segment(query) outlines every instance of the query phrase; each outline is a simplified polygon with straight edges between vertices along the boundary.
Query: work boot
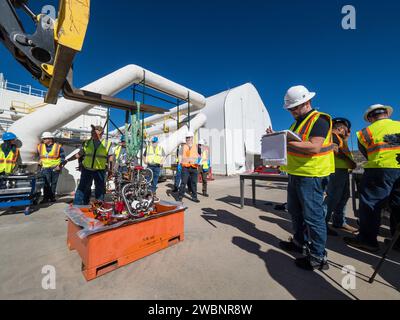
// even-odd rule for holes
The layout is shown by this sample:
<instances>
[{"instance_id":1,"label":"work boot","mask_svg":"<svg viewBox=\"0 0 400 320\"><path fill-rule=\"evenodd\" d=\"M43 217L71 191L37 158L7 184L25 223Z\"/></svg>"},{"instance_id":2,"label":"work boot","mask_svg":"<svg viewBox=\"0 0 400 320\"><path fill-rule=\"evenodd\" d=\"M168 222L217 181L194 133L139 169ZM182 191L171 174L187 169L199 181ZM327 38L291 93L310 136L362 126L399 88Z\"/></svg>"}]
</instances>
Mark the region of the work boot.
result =
<instances>
[{"instance_id":1,"label":"work boot","mask_svg":"<svg viewBox=\"0 0 400 320\"><path fill-rule=\"evenodd\" d=\"M209 197L209 196L206 191L203 191L202 195L205 197Z\"/></svg>"},{"instance_id":2,"label":"work boot","mask_svg":"<svg viewBox=\"0 0 400 320\"><path fill-rule=\"evenodd\" d=\"M375 253L379 251L380 250L379 245L377 242L376 245L371 245L364 242L363 242L356 237L344 237L343 239L346 244L350 246L373 253Z\"/></svg>"},{"instance_id":3,"label":"work boot","mask_svg":"<svg viewBox=\"0 0 400 320\"><path fill-rule=\"evenodd\" d=\"M358 229L351 226L347 224L344 224L340 227L333 226L335 227L333 228L337 228L348 232L354 233L353 234L358 232L359 231Z\"/></svg>"},{"instance_id":4,"label":"work boot","mask_svg":"<svg viewBox=\"0 0 400 320\"><path fill-rule=\"evenodd\" d=\"M56 203L57 202L56 198L51 198L53 199L50 199L51 204L52 203Z\"/></svg>"},{"instance_id":5,"label":"work boot","mask_svg":"<svg viewBox=\"0 0 400 320\"><path fill-rule=\"evenodd\" d=\"M283 250L289 252L294 252L302 254L303 252L303 248L296 245L293 241L294 240L290 238L289 241L280 241L279 243L279 247Z\"/></svg>"},{"instance_id":6,"label":"work boot","mask_svg":"<svg viewBox=\"0 0 400 320\"><path fill-rule=\"evenodd\" d=\"M192 198L191 200L196 203L200 203L200 200L197 198Z\"/></svg>"},{"instance_id":7,"label":"work boot","mask_svg":"<svg viewBox=\"0 0 400 320\"><path fill-rule=\"evenodd\" d=\"M298 258L295 261L296 266L304 270L308 271L312 271L316 269L321 270L328 270L329 266L326 260L323 260L319 261L309 256L306 257Z\"/></svg>"},{"instance_id":8,"label":"work boot","mask_svg":"<svg viewBox=\"0 0 400 320\"><path fill-rule=\"evenodd\" d=\"M48 199L44 199L39 203L41 204L45 204L49 203L49 200Z\"/></svg>"}]
</instances>

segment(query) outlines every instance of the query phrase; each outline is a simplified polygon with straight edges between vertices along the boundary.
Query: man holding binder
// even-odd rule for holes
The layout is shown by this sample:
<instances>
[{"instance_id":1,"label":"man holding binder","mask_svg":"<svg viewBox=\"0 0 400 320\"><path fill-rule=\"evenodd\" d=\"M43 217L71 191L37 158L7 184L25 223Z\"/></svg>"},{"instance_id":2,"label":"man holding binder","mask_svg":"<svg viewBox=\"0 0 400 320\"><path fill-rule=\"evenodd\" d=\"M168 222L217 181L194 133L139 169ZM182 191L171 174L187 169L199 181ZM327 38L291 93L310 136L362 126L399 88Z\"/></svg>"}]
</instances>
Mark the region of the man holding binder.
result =
<instances>
[{"instance_id":1,"label":"man holding binder","mask_svg":"<svg viewBox=\"0 0 400 320\"><path fill-rule=\"evenodd\" d=\"M288 165L281 168L289 174L288 195L288 212L291 213L294 232L293 238L288 241L281 241L279 246L286 251L302 253L306 256L296 259L296 265L300 268L311 271L315 269L328 269L326 248L327 232L325 218L324 193L328 184L329 177L335 170L334 155L332 141L332 120L329 115L314 110L311 105L311 100L316 94L307 90L304 86L296 86L289 89L285 97L285 109L289 111L295 120L290 130L300 136L302 141L287 141ZM272 133L271 127L266 133Z\"/></svg>"}]
</instances>

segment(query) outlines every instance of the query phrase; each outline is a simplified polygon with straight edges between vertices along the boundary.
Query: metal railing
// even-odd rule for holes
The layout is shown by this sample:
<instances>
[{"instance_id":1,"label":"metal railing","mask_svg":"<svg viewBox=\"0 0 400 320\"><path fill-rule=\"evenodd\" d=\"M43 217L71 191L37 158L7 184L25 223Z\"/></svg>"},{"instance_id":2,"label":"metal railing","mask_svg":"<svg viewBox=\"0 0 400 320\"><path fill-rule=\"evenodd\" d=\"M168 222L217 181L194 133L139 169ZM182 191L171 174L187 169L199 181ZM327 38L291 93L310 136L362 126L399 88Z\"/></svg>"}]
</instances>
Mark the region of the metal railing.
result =
<instances>
[{"instance_id":1,"label":"metal railing","mask_svg":"<svg viewBox=\"0 0 400 320\"><path fill-rule=\"evenodd\" d=\"M34 96L44 98L47 92L47 91L39 89L34 88L30 85L21 85L9 82L6 80L2 82L0 82L0 88L11 91L20 93Z\"/></svg>"},{"instance_id":2,"label":"metal railing","mask_svg":"<svg viewBox=\"0 0 400 320\"><path fill-rule=\"evenodd\" d=\"M45 98L47 91L45 90L38 89L34 88L30 85L23 85L12 83L2 78L2 74L0 72L0 89L3 89L15 92L29 95L41 98ZM92 109L104 112L107 108L102 106L96 106ZM37 106L33 106L29 105L29 107L31 107L35 108ZM61 99L62 95L60 92L59 96ZM97 115L103 117L105 116L99 115Z\"/></svg>"}]
</instances>

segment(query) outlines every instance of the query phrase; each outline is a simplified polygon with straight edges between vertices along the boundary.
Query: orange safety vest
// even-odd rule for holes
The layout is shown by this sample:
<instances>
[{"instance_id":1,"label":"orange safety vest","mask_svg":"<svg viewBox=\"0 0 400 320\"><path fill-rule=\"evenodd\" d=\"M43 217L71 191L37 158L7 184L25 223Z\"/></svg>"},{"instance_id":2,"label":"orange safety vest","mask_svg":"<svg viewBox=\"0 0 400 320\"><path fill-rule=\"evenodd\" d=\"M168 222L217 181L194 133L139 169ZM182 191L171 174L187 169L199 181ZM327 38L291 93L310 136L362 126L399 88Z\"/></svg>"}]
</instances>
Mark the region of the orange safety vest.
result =
<instances>
[{"instance_id":1,"label":"orange safety vest","mask_svg":"<svg viewBox=\"0 0 400 320\"><path fill-rule=\"evenodd\" d=\"M347 142L342 139L339 135L333 132L332 132L337 138L339 141L339 151L335 156L335 167L339 169L351 169L350 160L354 161L353 155L352 154L348 147Z\"/></svg>"},{"instance_id":2,"label":"orange safety vest","mask_svg":"<svg viewBox=\"0 0 400 320\"><path fill-rule=\"evenodd\" d=\"M44 169L45 168L51 168L59 166L61 164L60 153L61 149L61 145L57 143L53 144L51 151L48 153L47 151L46 144L42 143L43 144L39 144L37 149L40 158L40 162Z\"/></svg>"},{"instance_id":3,"label":"orange safety vest","mask_svg":"<svg viewBox=\"0 0 400 320\"><path fill-rule=\"evenodd\" d=\"M198 167L198 164L197 164L199 156L198 151L198 146L194 144L193 144L191 148L186 144L183 146L182 155L182 166L187 168L191 167L196 168Z\"/></svg>"}]
</instances>

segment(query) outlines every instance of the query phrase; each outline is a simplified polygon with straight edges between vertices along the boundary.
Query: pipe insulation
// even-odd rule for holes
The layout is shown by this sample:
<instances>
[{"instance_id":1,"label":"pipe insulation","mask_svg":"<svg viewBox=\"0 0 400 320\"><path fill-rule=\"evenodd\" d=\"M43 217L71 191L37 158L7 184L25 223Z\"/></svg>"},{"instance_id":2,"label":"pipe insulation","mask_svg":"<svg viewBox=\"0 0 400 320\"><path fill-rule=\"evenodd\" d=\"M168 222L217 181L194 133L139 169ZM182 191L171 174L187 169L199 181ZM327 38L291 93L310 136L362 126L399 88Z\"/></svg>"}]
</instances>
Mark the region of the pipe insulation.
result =
<instances>
[{"instance_id":1,"label":"pipe insulation","mask_svg":"<svg viewBox=\"0 0 400 320\"><path fill-rule=\"evenodd\" d=\"M56 106L49 104L17 121L10 127L9 131L15 133L23 144L21 151L23 162L30 162L34 159L39 138L44 131L56 131L95 106L85 103L68 100L61 98ZM147 85L153 88L183 99L190 97L191 104L196 105L197 109L205 106L206 101L204 96L185 87L154 73L136 65L128 65L84 87L83 89L112 96L134 84L139 83L144 80Z\"/></svg>"}]
</instances>

